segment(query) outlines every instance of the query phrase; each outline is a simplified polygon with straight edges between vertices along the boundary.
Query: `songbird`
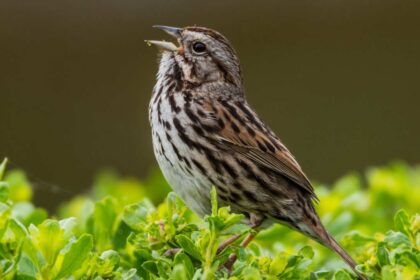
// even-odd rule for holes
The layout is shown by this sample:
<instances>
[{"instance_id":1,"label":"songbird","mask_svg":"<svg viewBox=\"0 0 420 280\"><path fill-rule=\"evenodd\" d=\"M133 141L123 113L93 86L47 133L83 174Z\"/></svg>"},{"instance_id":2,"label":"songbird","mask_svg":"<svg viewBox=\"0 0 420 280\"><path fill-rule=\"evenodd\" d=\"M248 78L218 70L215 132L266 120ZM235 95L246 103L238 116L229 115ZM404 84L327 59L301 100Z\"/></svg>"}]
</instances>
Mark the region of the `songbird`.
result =
<instances>
[{"instance_id":1,"label":"songbird","mask_svg":"<svg viewBox=\"0 0 420 280\"><path fill-rule=\"evenodd\" d=\"M318 199L309 180L292 154L274 133L260 118L247 102L245 96L239 60L233 48L226 38L218 32L208 28L193 26L182 28L163 26L155 26L176 38L177 44L164 41L145 41L150 45L156 45L161 51L160 63L157 77L149 107L149 116L152 134L154 152L159 165L167 181L188 207L201 216L211 213L210 190L215 185L220 205L229 205L233 212L241 213L246 216L250 225L256 229L264 228L274 223L280 223L304 234L336 252L354 271L362 279L368 279L355 269L356 263L349 255L326 230L314 208L314 204ZM220 252L239 236L234 236L221 245ZM253 235L249 235L242 243L245 247L252 239ZM236 258L233 254L228 265L232 265Z\"/></svg>"}]
</instances>

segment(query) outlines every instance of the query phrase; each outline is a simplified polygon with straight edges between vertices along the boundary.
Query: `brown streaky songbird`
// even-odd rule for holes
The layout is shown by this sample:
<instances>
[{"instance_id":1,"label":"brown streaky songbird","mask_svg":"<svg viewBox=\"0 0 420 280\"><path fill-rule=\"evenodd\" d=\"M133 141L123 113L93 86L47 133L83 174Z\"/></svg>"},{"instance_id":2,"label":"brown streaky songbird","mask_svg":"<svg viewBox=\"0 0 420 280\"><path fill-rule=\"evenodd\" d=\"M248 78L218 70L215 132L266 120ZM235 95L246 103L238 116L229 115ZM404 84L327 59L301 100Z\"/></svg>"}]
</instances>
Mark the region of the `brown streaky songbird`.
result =
<instances>
[{"instance_id":1,"label":"brown streaky songbird","mask_svg":"<svg viewBox=\"0 0 420 280\"><path fill-rule=\"evenodd\" d=\"M368 279L355 269L356 263L325 229L314 207L317 197L310 182L291 153L274 133L258 116L245 99L239 59L231 45L223 35L211 29L196 26L181 28L165 26L155 26L176 38L177 45L164 41L145 41L149 44L155 45L162 50L157 78L149 108L149 115L155 156L166 179L188 207L201 216L211 213L211 204L210 193L212 186L216 186L219 204L230 206L233 212L244 214L252 227L257 230L275 223L280 223L304 234L336 252L353 270L362 279ZM220 245L219 252L239 237L233 236ZM226 264L229 270L237 257L233 253ZM249 235L240 243L245 247L252 239L253 235Z\"/></svg>"}]
</instances>

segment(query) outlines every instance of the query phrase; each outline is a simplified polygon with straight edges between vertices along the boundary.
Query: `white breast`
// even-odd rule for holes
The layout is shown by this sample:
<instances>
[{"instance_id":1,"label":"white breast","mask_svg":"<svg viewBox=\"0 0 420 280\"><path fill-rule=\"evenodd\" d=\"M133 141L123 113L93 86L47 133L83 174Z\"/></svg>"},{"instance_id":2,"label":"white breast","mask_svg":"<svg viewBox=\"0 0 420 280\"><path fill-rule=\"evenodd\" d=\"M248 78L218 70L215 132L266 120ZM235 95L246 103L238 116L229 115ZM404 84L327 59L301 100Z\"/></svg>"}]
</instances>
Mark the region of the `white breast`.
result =
<instances>
[{"instance_id":1,"label":"white breast","mask_svg":"<svg viewBox=\"0 0 420 280\"><path fill-rule=\"evenodd\" d=\"M177 131L174 126L172 119L174 115L171 108L168 98L162 94L156 102L151 102L149 111L152 130L152 137L155 156L164 176L173 189L181 198L185 202L188 207L201 216L211 212L210 195L211 183L199 170L190 163L190 167L184 162L180 161L172 145L176 146L179 155L183 157L190 158L193 152L180 138ZM189 120L187 116L182 111L175 115L180 121L181 124L187 128ZM175 99L177 104L181 107L184 102L180 93ZM170 122L171 130L164 126L164 122ZM160 111L160 121L159 115L158 111Z\"/></svg>"}]
</instances>

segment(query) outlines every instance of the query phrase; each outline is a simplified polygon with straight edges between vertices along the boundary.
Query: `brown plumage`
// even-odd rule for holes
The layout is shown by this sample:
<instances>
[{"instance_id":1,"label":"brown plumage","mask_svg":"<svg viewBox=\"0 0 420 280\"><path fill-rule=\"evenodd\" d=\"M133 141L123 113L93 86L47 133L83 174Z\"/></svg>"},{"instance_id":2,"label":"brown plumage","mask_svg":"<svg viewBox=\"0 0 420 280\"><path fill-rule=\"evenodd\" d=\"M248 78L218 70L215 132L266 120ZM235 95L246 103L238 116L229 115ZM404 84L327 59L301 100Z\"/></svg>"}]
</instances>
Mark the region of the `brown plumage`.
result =
<instances>
[{"instance_id":1,"label":"brown plumage","mask_svg":"<svg viewBox=\"0 0 420 280\"><path fill-rule=\"evenodd\" d=\"M258 116L245 99L239 61L235 52L225 37L211 29L199 27L176 28L163 26L157 26L178 39L179 46L164 41L147 41L162 48L160 64L149 112L155 155L164 175L175 191L193 211L200 215L211 213L210 190L213 185L217 188L218 198L221 204L231 206L232 210L246 215L253 227L264 227L274 222L281 223L314 239L337 252L361 278L365 277L355 270L356 263L351 258L327 232L321 222L312 204L317 198L311 183L293 156L274 133Z\"/></svg>"}]
</instances>

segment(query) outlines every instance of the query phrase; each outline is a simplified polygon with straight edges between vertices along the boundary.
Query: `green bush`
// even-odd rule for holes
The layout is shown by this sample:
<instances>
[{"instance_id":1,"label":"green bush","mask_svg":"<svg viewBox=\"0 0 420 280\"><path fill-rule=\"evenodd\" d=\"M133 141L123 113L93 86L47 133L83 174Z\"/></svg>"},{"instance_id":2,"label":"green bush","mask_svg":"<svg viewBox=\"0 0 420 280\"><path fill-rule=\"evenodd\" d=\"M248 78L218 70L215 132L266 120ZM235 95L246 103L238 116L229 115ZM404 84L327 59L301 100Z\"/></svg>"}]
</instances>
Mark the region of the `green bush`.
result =
<instances>
[{"instance_id":1,"label":"green bush","mask_svg":"<svg viewBox=\"0 0 420 280\"><path fill-rule=\"evenodd\" d=\"M45 210L36 207L31 203L32 189L23 172L16 170L5 172L6 162L0 168L0 279L337 279L356 279L338 257L313 241L284 227L275 226L260 233L255 241L247 248L239 248L238 242L218 255L216 251L220 242L233 234L245 234L251 230L239 221L244 217L230 212L228 208L218 208L213 190L213 212L203 220L198 219L175 194L169 193L164 201L160 203L169 188L157 174L145 182L118 177L111 173L103 173L98 177L90 194L76 197L61 207L56 216L49 216ZM325 225L359 263L358 269L373 279L420 279L420 217L418 213L420 202L420 168L409 167L400 163L381 168L374 168L367 172L365 184L359 176L352 174L337 181L331 189L318 184L317 189L321 202L317 207ZM231 275L221 266L234 250L238 256Z\"/></svg>"}]
</instances>

